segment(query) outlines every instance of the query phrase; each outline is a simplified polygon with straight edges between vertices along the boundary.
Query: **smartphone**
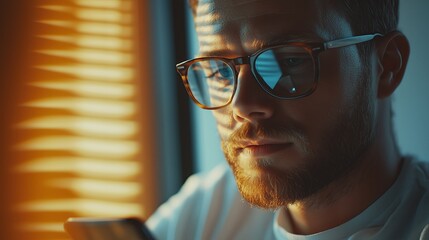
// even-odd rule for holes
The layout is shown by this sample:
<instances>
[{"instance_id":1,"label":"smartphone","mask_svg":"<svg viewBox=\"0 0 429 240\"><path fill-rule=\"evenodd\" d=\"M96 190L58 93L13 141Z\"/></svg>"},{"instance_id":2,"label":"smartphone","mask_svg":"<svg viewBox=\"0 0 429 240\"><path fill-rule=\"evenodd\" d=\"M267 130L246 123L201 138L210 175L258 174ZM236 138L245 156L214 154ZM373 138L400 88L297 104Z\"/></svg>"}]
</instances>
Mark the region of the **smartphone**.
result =
<instances>
[{"instance_id":1,"label":"smartphone","mask_svg":"<svg viewBox=\"0 0 429 240\"><path fill-rule=\"evenodd\" d=\"M89 218L81 217L79 218L69 218L64 224L64 228L73 240L156 240L154 238L141 219L132 217L130 218Z\"/></svg>"}]
</instances>

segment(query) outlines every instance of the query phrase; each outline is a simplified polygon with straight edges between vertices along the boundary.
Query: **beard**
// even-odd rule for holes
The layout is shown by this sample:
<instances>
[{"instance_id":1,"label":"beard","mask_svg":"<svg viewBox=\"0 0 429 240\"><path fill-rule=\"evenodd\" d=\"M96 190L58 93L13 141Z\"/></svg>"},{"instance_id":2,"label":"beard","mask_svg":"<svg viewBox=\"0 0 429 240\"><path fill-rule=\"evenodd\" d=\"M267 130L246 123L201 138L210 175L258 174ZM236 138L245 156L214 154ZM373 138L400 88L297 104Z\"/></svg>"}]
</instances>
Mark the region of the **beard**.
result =
<instances>
[{"instance_id":1,"label":"beard","mask_svg":"<svg viewBox=\"0 0 429 240\"><path fill-rule=\"evenodd\" d=\"M358 92L348 106L344 106L338 113L336 118L328 129L324 130L323 138L317 146L312 145L302 130L292 124L287 124L288 127L271 123L253 125L246 123L232 133L230 137L222 141L222 147L227 160L233 171L239 191L244 199L252 205L268 209L274 209L298 202L317 204L323 202L332 202L333 195L346 191L347 185L346 177L359 166L361 157L371 144L374 138L374 126L372 125L374 116L374 103L370 104L370 90L368 79L360 82ZM289 139L297 150L305 156L305 160L291 167L281 169L273 167L269 158L265 159L261 158L256 161L250 161L250 168L255 168L263 169L257 174L251 174L240 165L237 143L243 140L257 138L255 137L285 139ZM323 200L319 193L333 183L340 183L335 185L344 189L334 188L331 194L325 194Z\"/></svg>"}]
</instances>

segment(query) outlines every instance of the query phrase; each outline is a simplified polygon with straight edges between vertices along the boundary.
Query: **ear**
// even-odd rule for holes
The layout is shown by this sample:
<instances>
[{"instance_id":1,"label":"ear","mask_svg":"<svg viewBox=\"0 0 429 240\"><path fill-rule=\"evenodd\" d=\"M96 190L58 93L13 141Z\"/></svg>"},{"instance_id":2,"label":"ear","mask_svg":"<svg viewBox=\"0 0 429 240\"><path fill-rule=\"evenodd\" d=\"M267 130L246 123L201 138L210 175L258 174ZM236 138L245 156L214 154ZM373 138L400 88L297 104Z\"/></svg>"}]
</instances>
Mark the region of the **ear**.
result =
<instances>
[{"instance_id":1,"label":"ear","mask_svg":"<svg viewBox=\"0 0 429 240\"><path fill-rule=\"evenodd\" d=\"M403 77L405 71L409 56L410 50L409 44L407 39L401 32L397 31L393 31L380 38L376 43L378 58L379 71L378 74L378 98L385 98L391 95L395 90L400 83Z\"/></svg>"}]
</instances>

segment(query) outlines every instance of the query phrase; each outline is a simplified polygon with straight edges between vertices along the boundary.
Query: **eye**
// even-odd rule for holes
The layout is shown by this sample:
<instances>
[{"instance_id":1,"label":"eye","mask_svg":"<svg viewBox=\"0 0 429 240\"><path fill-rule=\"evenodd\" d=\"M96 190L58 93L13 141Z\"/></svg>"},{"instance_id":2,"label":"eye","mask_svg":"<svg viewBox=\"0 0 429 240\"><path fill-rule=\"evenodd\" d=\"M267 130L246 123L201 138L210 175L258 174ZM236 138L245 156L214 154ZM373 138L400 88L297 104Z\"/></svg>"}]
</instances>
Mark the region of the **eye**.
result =
<instances>
[{"instance_id":1,"label":"eye","mask_svg":"<svg viewBox=\"0 0 429 240\"><path fill-rule=\"evenodd\" d=\"M288 67L294 67L298 66L306 61L305 60L304 58L294 57L291 57L283 59L282 64L283 66Z\"/></svg>"},{"instance_id":2,"label":"eye","mask_svg":"<svg viewBox=\"0 0 429 240\"><path fill-rule=\"evenodd\" d=\"M228 67L223 67L219 68L215 71L209 75L205 77L210 78L211 78L215 77L221 79L229 79L233 78L233 71Z\"/></svg>"},{"instance_id":3,"label":"eye","mask_svg":"<svg viewBox=\"0 0 429 240\"><path fill-rule=\"evenodd\" d=\"M228 79L232 78L233 74L230 68L226 67L222 67L224 68L220 68L218 71L220 75L224 78L228 78Z\"/></svg>"}]
</instances>

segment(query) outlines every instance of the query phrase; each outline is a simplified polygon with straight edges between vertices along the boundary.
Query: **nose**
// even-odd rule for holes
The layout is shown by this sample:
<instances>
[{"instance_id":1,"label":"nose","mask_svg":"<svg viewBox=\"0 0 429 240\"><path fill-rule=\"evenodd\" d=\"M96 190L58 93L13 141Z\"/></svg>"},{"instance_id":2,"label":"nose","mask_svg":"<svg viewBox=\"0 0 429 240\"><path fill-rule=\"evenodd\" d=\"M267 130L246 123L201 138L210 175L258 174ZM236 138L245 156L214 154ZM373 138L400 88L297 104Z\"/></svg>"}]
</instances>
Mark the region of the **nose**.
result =
<instances>
[{"instance_id":1,"label":"nose","mask_svg":"<svg viewBox=\"0 0 429 240\"><path fill-rule=\"evenodd\" d=\"M274 110L274 98L264 91L256 80L251 72L249 65L241 65L239 71L236 92L231 104L232 106L233 116L236 121L241 122L248 122L252 123L260 121L272 117Z\"/></svg>"}]
</instances>

